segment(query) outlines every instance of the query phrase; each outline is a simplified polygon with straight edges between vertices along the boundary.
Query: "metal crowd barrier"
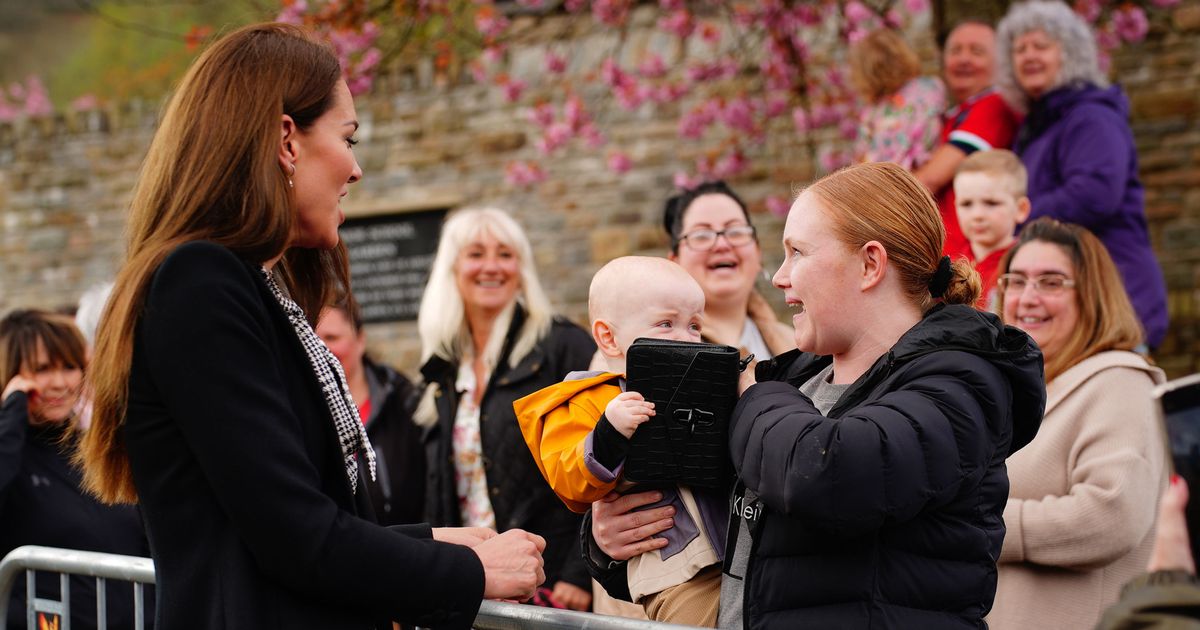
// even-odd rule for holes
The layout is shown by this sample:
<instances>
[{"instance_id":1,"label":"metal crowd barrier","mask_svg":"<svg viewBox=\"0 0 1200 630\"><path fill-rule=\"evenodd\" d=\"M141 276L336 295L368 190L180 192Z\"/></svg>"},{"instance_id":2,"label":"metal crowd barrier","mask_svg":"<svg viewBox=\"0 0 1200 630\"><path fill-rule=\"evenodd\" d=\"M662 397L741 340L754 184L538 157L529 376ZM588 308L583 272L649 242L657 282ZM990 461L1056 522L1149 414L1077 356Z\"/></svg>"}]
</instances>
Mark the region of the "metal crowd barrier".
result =
<instances>
[{"instance_id":1,"label":"metal crowd barrier","mask_svg":"<svg viewBox=\"0 0 1200 630\"><path fill-rule=\"evenodd\" d=\"M483 601L473 626L477 630L686 630L692 630L692 626L661 623L611 616L549 608L492 601Z\"/></svg>"},{"instance_id":2,"label":"metal crowd barrier","mask_svg":"<svg viewBox=\"0 0 1200 630\"><path fill-rule=\"evenodd\" d=\"M68 574L96 577L97 629L107 629L106 581L110 579L134 582L135 630L141 630L145 627L144 610L144 585L156 582L152 560L146 558L35 546L23 546L12 551L0 561L0 630L7 630L8 609L11 589L21 571L26 573L26 625L29 630L38 628L36 621L38 612L57 615L62 620L58 630L70 630L70 594ZM60 573L60 600L36 598L36 584L35 575L37 571Z\"/></svg>"},{"instance_id":3,"label":"metal crowd barrier","mask_svg":"<svg viewBox=\"0 0 1200 630\"><path fill-rule=\"evenodd\" d=\"M23 570L27 577L27 629L37 629L36 618L39 612L58 615L61 620L60 630L70 630L70 616L68 574L96 577L97 582L97 626L99 630L107 630L105 584L109 579L134 582L135 629L144 629L144 585L156 583L152 559L146 558L34 546L23 546L12 551L0 561L0 630L7 630L7 617L11 588ZM586 613L484 600L473 625L476 630L681 630L689 627ZM60 573L61 600L36 598L34 588L36 571Z\"/></svg>"}]
</instances>

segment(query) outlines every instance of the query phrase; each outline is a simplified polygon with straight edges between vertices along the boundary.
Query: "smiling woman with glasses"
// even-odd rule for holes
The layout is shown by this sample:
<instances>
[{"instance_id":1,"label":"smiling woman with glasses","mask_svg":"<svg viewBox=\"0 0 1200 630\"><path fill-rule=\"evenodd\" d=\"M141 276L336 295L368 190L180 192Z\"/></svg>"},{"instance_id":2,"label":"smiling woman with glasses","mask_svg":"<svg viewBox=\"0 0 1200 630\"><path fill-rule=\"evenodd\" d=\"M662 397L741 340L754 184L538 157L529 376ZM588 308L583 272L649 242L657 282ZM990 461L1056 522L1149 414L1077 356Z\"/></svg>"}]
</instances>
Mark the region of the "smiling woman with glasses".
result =
<instances>
[{"instance_id":1,"label":"smiling woman with glasses","mask_svg":"<svg viewBox=\"0 0 1200 630\"><path fill-rule=\"evenodd\" d=\"M703 288L706 300L703 332L706 340L742 348L743 354L752 353L760 360L794 348L791 329L779 321L771 307L755 288L755 281L762 273L762 251L744 201L724 182L717 180L703 183L669 198L665 204L663 224L670 239L671 251L667 257L680 264Z\"/></svg>"},{"instance_id":2,"label":"smiling woman with glasses","mask_svg":"<svg viewBox=\"0 0 1200 630\"><path fill-rule=\"evenodd\" d=\"M1029 222L1000 264L999 288L1002 320L1028 332L1044 353L1047 403L1040 431L1032 443L1007 460L1011 488L1004 516L1007 532L999 558L997 595L988 625L999 630L1034 627L1093 628L1104 608L1116 600L1120 586L1142 570L1152 549L1156 501L1166 484L1164 441L1155 419L1149 392L1164 376L1135 351L1142 342L1142 330L1115 265L1100 240L1082 227L1044 218Z\"/></svg>"},{"instance_id":3,"label":"smiling woman with glasses","mask_svg":"<svg viewBox=\"0 0 1200 630\"><path fill-rule=\"evenodd\" d=\"M755 241L756 231L754 227L749 225L740 225L717 231L710 229L697 229L680 237L681 241L689 248L698 251L706 251L711 249L716 245L718 238L723 236L731 246L738 247Z\"/></svg>"},{"instance_id":4,"label":"smiling woman with glasses","mask_svg":"<svg viewBox=\"0 0 1200 630\"><path fill-rule=\"evenodd\" d=\"M1035 292L1047 295L1053 295L1075 286L1075 281L1061 274L1053 273L1044 274L1030 278L1020 273L1007 273L997 279L1001 291L1013 294L1018 294L1024 291L1027 285L1032 285Z\"/></svg>"}]
</instances>

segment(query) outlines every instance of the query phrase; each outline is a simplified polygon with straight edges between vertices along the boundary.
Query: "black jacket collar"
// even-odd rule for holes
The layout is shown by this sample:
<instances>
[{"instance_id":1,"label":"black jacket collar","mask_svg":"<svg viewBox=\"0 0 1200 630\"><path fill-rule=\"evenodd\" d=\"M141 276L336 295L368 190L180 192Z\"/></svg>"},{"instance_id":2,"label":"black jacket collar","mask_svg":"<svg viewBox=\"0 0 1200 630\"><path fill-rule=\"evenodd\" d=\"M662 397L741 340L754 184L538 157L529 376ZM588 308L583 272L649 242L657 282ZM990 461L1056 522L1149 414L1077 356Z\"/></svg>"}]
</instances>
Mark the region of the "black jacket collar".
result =
<instances>
[{"instance_id":1,"label":"black jacket collar","mask_svg":"<svg viewBox=\"0 0 1200 630\"><path fill-rule=\"evenodd\" d=\"M1014 452L1033 440L1043 415L1045 403L1045 388L1042 355L1035 342L1024 332L1014 327L1002 324L997 316L963 305L939 304L928 310L920 321L908 331L851 386L829 413L828 417L838 417L861 402L881 382L899 366L923 356L940 351L960 351L987 358L1010 380L1013 393L1013 435L1010 452ZM759 364L756 369L756 381L777 380L799 387L832 362L831 356L818 356L794 350Z\"/></svg>"}]
</instances>

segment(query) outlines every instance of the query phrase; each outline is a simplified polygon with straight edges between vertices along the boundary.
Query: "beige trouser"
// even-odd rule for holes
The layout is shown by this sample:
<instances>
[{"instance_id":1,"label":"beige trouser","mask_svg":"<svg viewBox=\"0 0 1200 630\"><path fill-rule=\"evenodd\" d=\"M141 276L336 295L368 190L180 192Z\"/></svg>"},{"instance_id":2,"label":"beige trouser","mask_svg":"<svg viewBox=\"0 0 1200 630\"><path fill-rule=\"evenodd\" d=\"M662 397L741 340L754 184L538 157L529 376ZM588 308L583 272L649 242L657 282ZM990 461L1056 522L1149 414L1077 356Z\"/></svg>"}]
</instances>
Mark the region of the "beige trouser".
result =
<instances>
[{"instance_id":1,"label":"beige trouser","mask_svg":"<svg viewBox=\"0 0 1200 630\"><path fill-rule=\"evenodd\" d=\"M721 565L715 564L703 569L688 581L643 598L643 603L647 616L654 621L712 628L716 626L720 599Z\"/></svg>"},{"instance_id":2,"label":"beige trouser","mask_svg":"<svg viewBox=\"0 0 1200 630\"><path fill-rule=\"evenodd\" d=\"M600 583L593 579L593 613L642 620L649 620L642 606L614 598L608 594Z\"/></svg>"}]
</instances>

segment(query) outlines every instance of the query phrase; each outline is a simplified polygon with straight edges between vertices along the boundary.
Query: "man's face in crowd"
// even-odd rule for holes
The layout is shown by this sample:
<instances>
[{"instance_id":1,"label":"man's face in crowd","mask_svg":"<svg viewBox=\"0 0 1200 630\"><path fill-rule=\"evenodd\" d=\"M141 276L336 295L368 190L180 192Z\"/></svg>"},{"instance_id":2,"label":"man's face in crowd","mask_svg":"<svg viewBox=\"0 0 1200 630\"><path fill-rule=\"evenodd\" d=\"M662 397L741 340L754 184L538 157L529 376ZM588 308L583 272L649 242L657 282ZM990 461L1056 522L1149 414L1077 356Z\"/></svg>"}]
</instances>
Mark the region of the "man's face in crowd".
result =
<instances>
[{"instance_id":1,"label":"man's face in crowd","mask_svg":"<svg viewBox=\"0 0 1200 630\"><path fill-rule=\"evenodd\" d=\"M959 26L952 31L946 41L943 53L943 64L946 84L956 100L962 101L984 90L992 85L995 68L995 34L992 28L982 24L968 23Z\"/></svg>"}]
</instances>

